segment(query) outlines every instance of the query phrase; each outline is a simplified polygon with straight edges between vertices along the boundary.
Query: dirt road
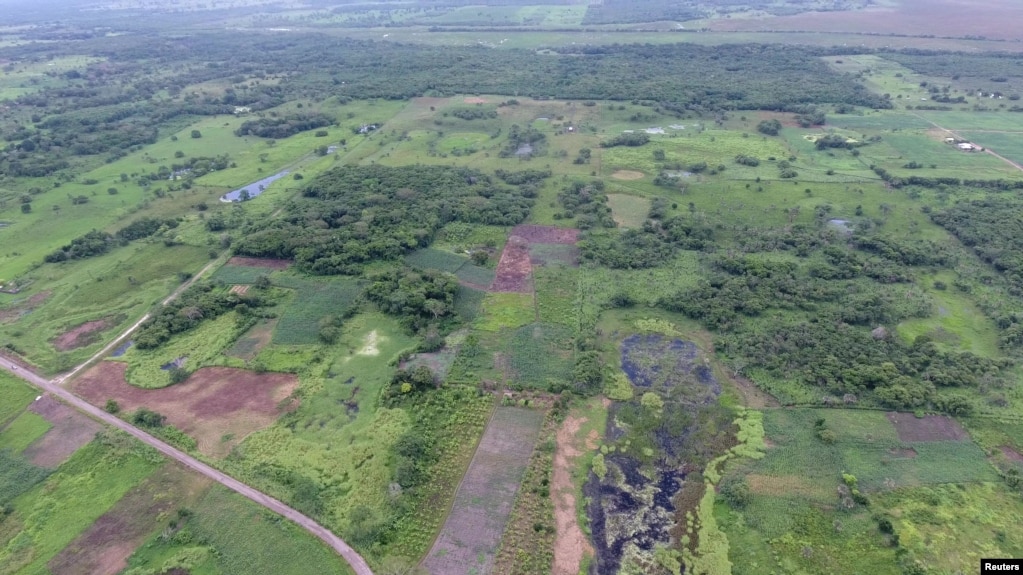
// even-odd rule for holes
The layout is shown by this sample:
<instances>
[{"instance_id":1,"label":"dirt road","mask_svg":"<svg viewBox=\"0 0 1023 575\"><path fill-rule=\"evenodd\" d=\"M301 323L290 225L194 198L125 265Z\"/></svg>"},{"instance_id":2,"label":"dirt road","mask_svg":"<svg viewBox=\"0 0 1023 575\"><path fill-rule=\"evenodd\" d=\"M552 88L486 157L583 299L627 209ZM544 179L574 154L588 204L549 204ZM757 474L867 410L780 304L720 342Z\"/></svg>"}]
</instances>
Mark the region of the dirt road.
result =
<instances>
[{"instance_id":1,"label":"dirt road","mask_svg":"<svg viewBox=\"0 0 1023 575\"><path fill-rule=\"evenodd\" d=\"M244 496L268 509L289 519L320 539L340 554L351 567L356 575L372 575L372 571L362 557L341 539L313 520L275 499L262 493L195 459L183 452L116 417L92 405L53 382L47 380L22 366L17 366L5 358L0 367L36 387L62 400L73 407L108 425L124 431L157 450L164 455Z\"/></svg>"},{"instance_id":2,"label":"dirt road","mask_svg":"<svg viewBox=\"0 0 1023 575\"><path fill-rule=\"evenodd\" d=\"M913 115L929 123L936 128L945 132L957 140L968 141L970 139L961 137L959 134L952 130L941 126L933 121L913 112ZM997 153L989 148L985 147L983 151L997 158L1023 172L1023 165L1009 159ZM990 131L984 130L984 132L997 133L1001 133L998 131Z\"/></svg>"}]
</instances>

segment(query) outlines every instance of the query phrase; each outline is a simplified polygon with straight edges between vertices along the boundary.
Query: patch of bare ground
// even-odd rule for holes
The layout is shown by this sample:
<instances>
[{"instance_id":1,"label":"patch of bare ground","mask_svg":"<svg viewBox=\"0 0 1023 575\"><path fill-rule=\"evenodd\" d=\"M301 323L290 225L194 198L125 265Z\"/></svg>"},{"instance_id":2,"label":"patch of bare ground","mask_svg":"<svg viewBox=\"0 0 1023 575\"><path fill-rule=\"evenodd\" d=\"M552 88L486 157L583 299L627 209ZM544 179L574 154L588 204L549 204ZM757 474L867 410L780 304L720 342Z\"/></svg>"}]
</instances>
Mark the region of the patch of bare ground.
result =
<instances>
[{"instance_id":1,"label":"patch of bare ground","mask_svg":"<svg viewBox=\"0 0 1023 575\"><path fill-rule=\"evenodd\" d=\"M460 575L491 572L501 536L507 523L524 473L533 453L535 443L544 419L543 412L513 407L497 407L486 429L470 465L458 489L453 506L432 549L423 562L423 566L432 575Z\"/></svg>"},{"instance_id":2,"label":"patch of bare ground","mask_svg":"<svg viewBox=\"0 0 1023 575\"><path fill-rule=\"evenodd\" d=\"M258 258L235 256L228 260L227 265L236 266L265 268L275 270L284 270L291 266L292 260L264 258Z\"/></svg>"},{"instance_id":3,"label":"patch of bare ground","mask_svg":"<svg viewBox=\"0 0 1023 575\"><path fill-rule=\"evenodd\" d=\"M599 434L594 430L590 437L580 438L579 431L586 418L576 418L568 416L557 433L551 492L555 507L556 537L555 541L553 575L577 575L584 557L592 557L594 550L578 524L576 510L575 487L572 480L572 471L576 460L583 452L580 448L580 442L588 449L595 449Z\"/></svg>"},{"instance_id":4,"label":"patch of bare ground","mask_svg":"<svg viewBox=\"0 0 1023 575\"><path fill-rule=\"evenodd\" d=\"M969 441L969 435L957 421L947 416L931 415L920 418L910 413L888 412L887 417L896 428L900 441L907 442L960 441Z\"/></svg>"},{"instance_id":5,"label":"patch of bare ground","mask_svg":"<svg viewBox=\"0 0 1023 575\"><path fill-rule=\"evenodd\" d=\"M62 334L53 340L52 344L55 349L62 352L86 346L95 342L98 335L103 331L109 328L114 322L109 318L105 318L99 320L89 321L73 328Z\"/></svg>"},{"instance_id":6,"label":"patch of bare ground","mask_svg":"<svg viewBox=\"0 0 1023 575\"><path fill-rule=\"evenodd\" d=\"M248 435L271 424L277 417L294 406L288 399L298 384L298 378L291 374L265 373L259 374L246 370L222 367L202 368L193 373L186 382L161 389L143 389L130 386L125 380L126 365L119 362L101 362L73 382L72 391L95 405L104 405L109 398L117 401L123 411L133 411L143 406L166 416L167 422L197 440L199 452L212 457L224 457L238 443Z\"/></svg>"},{"instance_id":7,"label":"patch of bare ground","mask_svg":"<svg viewBox=\"0 0 1023 575\"><path fill-rule=\"evenodd\" d=\"M750 380L740 375L731 374L726 379L731 382L741 397L745 406L754 409L762 409L766 408L779 407L780 405L777 399L760 389Z\"/></svg>"},{"instance_id":8,"label":"patch of bare ground","mask_svg":"<svg viewBox=\"0 0 1023 575\"><path fill-rule=\"evenodd\" d=\"M250 285L234 285L230 288L229 292L234 294L241 295L245 295L248 291L250 289Z\"/></svg>"},{"instance_id":9,"label":"patch of bare ground","mask_svg":"<svg viewBox=\"0 0 1023 575\"><path fill-rule=\"evenodd\" d=\"M630 181L642 179L645 175L644 173L638 171L626 170L618 170L611 174L612 178L620 180Z\"/></svg>"},{"instance_id":10,"label":"patch of bare ground","mask_svg":"<svg viewBox=\"0 0 1023 575\"><path fill-rule=\"evenodd\" d=\"M495 292L505 292L528 293L532 291L532 268L527 240L517 235L512 235L506 244L498 264L495 279L489 290Z\"/></svg>"},{"instance_id":11,"label":"patch of bare ground","mask_svg":"<svg viewBox=\"0 0 1023 575\"><path fill-rule=\"evenodd\" d=\"M1001 446L999 448L1004 457L1009 461L1018 464L1023 464L1023 454L1017 451L1013 448L1009 446Z\"/></svg>"},{"instance_id":12,"label":"patch of bare ground","mask_svg":"<svg viewBox=\"0 0 1023 575\"><path fill-rule=\"evenodd\" d=\"M485 99L480 97L467 97L464 99L464 103L469 104L484 104L489 101Z\"/></svg>"},{"instance_id":13,"label":"patch of bare ground","mask_svg":"<svg viewBox=\"0 0 1023 575\"><path fill-rule=\"evenodd\" d=\"M29 410L41 416L51 423L52 427L41 437L36 440L25 449L24 454L35 465L48 468L56 468L80 448L91 441L102 428L100 424L49 395L45 395L28 406Z\"/></svg>"},{"instance_id":14,"label":"patch of bare ground","mask_svg":"<svg viewBox=\"0 0 1023 575\"><path fill-rule=\"evenodd\" d=\"M523 224L513 228L511 235L524 239L527 243L562 244L575 245L578 241L579 233L579 229L548 226Z\"/></svg>"},{"instance_id":15,"label":"patch of bare ground","mask_svg":"<svg viewBox=\"0 0 1023 575\"><path fill-rule=\"evenodd\" d=\"M194 503L210 483L205 477L188 471L176 463L168 463L126 494L108 511L52 559L47 565L54 575L115 575L127 568L127 559L150 534L166 522L171 514Z\"/></svg>"}]
</instances>

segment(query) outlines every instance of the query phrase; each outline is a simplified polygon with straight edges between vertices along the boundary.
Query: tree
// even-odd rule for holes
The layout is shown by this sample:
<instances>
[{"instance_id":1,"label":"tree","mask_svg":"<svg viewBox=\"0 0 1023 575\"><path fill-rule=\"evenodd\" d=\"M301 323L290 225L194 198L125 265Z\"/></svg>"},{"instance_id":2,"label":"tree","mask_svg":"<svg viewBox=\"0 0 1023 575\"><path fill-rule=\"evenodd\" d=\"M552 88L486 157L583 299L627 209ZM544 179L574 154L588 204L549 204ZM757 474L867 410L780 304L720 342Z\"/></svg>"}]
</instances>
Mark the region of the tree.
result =
<instances>
[{"instance_id":1,"label":"tree","mask_svg":"<svg viewBox=\"0 0 1023 575\"><path fill-rule=\"evenodd\" d=\"M104 407L104 410L109 413L114 414L118 413L120 411L120 407L117 401L113 399L108 399Z\"/></svg>"},{"instance_id":2,"label":"tree","mask_svg":"<svg viewBox=\"0 0 1023 575\"><path fill-rule=\"evenodd\" d=\"M24 203L22 204L21 205L21 212L25 214L31 213L32 209L31 203Z\"/></svg>"},{"instance_id":3,"label":"tree","mask_svg":"<svg viewBox=\"0 0 1023 575\"><path fill-rule=\"evenodd\" d=\"M165 417L157 412L144 408L140 408L132 414L131 421L134 424L141 427L156 428L162 427L165 423Z\"/></svg>"},{"instance_id":4,"label":"tree","mask_svg":"<svg viewBox=\"0 0 1023 575\"><path fill-rule=\"evenodd\" d=\"M203 136L202 135L200 131L196 129L193 129L190 134L192 139L199 139Z\"/></svg>"}]
</instances>

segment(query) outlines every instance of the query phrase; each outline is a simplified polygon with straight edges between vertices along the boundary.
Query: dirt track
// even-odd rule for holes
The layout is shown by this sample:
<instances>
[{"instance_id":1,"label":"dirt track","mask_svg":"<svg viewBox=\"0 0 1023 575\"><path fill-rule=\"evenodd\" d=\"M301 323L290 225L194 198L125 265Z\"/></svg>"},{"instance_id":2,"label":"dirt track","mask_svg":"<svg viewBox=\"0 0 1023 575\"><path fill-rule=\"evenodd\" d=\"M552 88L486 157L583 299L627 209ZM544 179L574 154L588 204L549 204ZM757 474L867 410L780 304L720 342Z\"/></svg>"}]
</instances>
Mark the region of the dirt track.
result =
<instances>
[{"instance_id":1,"label":"dirt track","mask_svg":"<svg viewBox=\"0 0 1023 575\"><path fill-rule=\"evenodd\" d=\"M9 360L5 360L0 365L3 369L54 396L95 419L125 432L157 450L165 456L221 484L272 511L281 515L297 524L326 543L343 557L357 575L372 575L372 571L364 559L344 541L313 520L279 501L195 459L181 451L74 395L69 391L23 367L13 368Z\"/></svg>"}]
</instances>

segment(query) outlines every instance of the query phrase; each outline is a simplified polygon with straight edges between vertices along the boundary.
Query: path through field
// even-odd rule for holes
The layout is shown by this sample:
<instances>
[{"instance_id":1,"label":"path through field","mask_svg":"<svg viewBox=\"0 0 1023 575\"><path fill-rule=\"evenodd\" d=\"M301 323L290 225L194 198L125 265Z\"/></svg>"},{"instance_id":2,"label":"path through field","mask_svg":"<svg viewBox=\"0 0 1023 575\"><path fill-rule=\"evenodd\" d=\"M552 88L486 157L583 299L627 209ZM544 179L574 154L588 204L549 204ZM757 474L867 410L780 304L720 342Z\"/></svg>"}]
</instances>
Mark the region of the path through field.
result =
<instances>
[{"instance_id":1,"label":"path through field","mask_svg":"<svg viewBox=\"0 0 1023 575\"><path fill-rule=\"evenodd\" d=\"M485 575L492 570L495 556L525 470L530 460L544 417L542 411L513 407L498 407L490 421L465 476L459 486L451 512L423 565L431 575Z\"/></svg>"}]
</instances>

